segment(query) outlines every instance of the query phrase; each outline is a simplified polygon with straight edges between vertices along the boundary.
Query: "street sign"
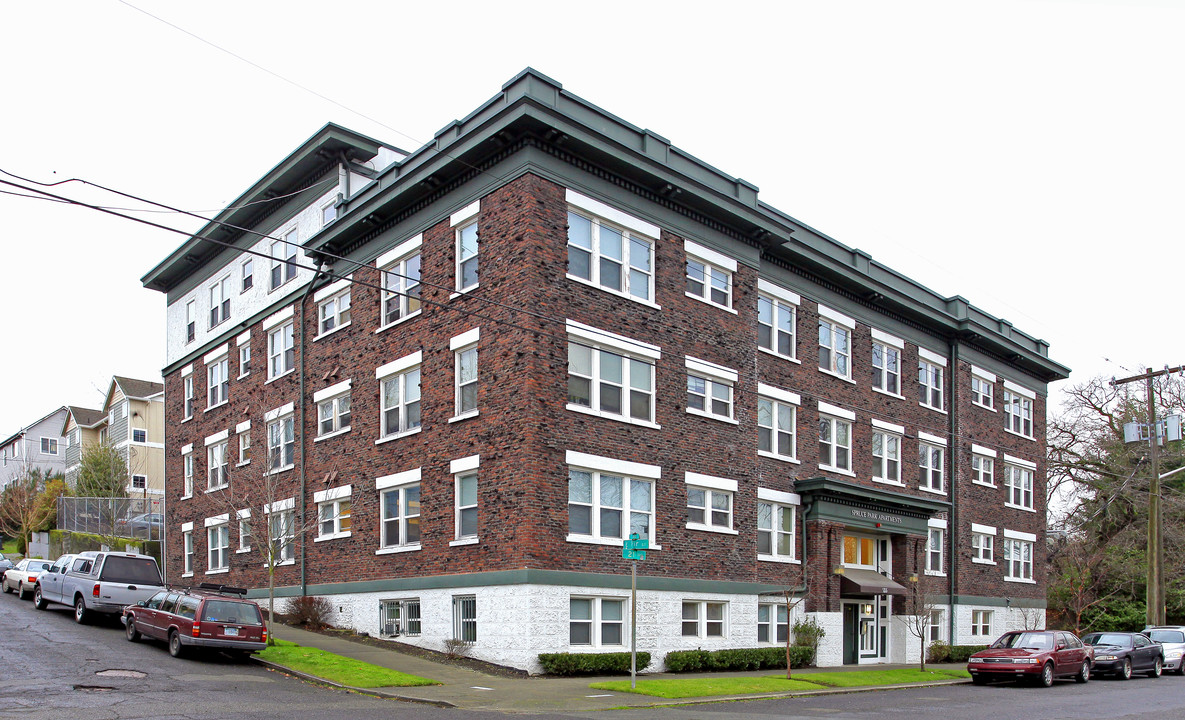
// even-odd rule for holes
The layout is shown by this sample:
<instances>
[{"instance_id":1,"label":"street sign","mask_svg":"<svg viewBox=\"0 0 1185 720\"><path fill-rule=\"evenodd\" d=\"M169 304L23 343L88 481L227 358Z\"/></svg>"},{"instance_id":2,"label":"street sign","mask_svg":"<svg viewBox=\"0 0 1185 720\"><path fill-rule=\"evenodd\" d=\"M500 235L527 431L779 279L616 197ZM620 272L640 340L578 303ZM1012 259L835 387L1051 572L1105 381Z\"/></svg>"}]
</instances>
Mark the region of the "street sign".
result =
<instances>
[{"instance_id":1,"label":"street sign","mask_svg":"<svg viewBox=\"0 0 1185 720\"><path fill-rule=\"evenodd\" d=\"M649 546L648 538L640 538L639 533L633 533L623 542L622 559L641 560L646 560L646 551Z\"/></svg>"}]
</instances>

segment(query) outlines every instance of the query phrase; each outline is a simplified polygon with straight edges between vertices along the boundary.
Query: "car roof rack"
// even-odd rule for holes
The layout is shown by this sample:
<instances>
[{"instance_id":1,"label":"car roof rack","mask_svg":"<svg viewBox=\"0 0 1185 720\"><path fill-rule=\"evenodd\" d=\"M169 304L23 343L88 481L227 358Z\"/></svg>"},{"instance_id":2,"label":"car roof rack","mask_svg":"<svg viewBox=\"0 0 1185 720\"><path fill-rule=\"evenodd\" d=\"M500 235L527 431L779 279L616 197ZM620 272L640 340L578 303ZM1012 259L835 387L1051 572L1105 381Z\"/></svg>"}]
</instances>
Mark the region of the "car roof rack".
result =
<instances>
[{"instance_id":1,"label":"car roof rack","mask_svg":"<svg viewBox=\"0 0 1185 720\"><path fill-rule=\"evenodd\" d=\"M247 593L247 588L236 587L211 583L201 583L198 587L199 589L229 594L233 594L245 596Z\"/></svg>"}]
</instances>

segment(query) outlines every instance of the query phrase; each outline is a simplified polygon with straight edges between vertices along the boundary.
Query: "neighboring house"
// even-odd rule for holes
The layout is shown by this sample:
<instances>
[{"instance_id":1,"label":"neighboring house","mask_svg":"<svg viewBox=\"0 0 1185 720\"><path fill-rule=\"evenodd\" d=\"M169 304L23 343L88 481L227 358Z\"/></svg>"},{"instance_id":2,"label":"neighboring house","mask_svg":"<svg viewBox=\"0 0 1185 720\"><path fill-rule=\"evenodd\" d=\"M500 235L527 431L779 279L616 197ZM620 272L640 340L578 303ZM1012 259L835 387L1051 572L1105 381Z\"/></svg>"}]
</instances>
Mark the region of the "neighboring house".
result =
<instances>
[{"instance_id":1,"label":"neighboring house","mask_svg":"<svg viewBox=\"0 0 1185 720\"><path fill-rule=\"evenodd\" d=\"M131 498L161 499L164 495L164 396L163 383L113 376L102 408L97 410L70 406L61 430L67 441L66 462L67 479L71 486L75 482L84 449L93 443L108 442L123 454L128 470L126 490Z\"/></svg>"},{"instance_id":2,"label":"neighboring house","mask_svg":"<svg viewBox=\"0 0 1185 720\"><path fill-rule=\"evenodd\" d=\"M48 474L64 474L66 465L64 438L61 433L62 422L68 411L64 406L55 410L0 442L0 488L30 469L39 469Z\"/></svg>"},{"instance_id":3,"label":"neighboring house","mask_svg":"<svg viewBox=\"0 0 1185 720\"><path fill-rule=\"evenodd\" d=\"M638 646L661 662L668 650L774 646L805 616L826 628L818 660L823 665L912 661L921 649L905 628L912 579L935 604L928 639L980 644L1045 607L1045 414L1048 383L1068 376L1044 343L956 297L946 298L760 201L756 187L712 168L650 131L627 124L528 68L491 99L409 156L333 124L321 129L142 279L167 297L167 580L266 587L258 527L277 529L283 560L275 575L280 595L314 594L331 598L333 623L439 650L447 639L467 643L475 657L538 672L538 652L623 650L629 648L630 568L621 546L632 531L649 541L649 554L638 566ZM266 473L287 488L260 519L226 509L231 489ZM782 604L786 588L807 596L788 618ZM302 514L312 531L291 533Z\"/></svg>"}]
</instances>

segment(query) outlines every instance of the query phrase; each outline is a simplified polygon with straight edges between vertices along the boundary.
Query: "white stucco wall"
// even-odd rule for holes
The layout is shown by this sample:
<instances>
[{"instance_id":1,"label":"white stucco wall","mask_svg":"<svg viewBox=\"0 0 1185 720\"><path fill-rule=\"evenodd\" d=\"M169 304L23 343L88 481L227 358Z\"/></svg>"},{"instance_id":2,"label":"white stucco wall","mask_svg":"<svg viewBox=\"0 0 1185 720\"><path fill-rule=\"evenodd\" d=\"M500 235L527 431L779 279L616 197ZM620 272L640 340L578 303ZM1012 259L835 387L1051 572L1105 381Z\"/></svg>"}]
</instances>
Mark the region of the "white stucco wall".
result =
<instances>
[{"instance_id":1,"label":"white stucco wall","mask_svg":"<svg viewBox=\"0 0 1185 720\"><path fill-rule=\"evenodd\" d=\"M807 614L808 618L813 617L818 624L824 629L825 634L820 642L816 664L820 667L831 667L843 665L843 620L841 612L817 612Z\"/></svg>"},{"instance_id":2,"label":"white stucco wall","mask_svg":"<svg viewBox=\"0 0 1185 720\"><path fill-rule=\"evenodd\" d=\"M968 645L989 644L1006 631L1025 629L1024 612L1028 613L1035 628L1029 629L1045 629L1046 611L1042 609L1032 609L1024 611L1018 608L1008 608L996 606L974 605L965 604L956 606L957 638L953 644ZM985 610L993 612L989 636L971 636L971 620L972 612L977 610Z\"/></svg>"}]
</instances>

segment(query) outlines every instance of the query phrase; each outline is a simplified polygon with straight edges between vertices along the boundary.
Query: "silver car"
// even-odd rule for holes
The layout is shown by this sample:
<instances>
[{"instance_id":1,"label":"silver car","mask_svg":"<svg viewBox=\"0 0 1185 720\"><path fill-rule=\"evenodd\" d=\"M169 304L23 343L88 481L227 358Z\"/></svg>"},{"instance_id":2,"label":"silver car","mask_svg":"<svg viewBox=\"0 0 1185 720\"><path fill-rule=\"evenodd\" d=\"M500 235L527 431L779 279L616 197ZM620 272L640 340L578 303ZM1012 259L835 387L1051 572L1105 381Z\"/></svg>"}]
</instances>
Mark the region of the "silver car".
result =
<instances>
[{"instance_id":1,"label":"silver car","mask_svg":"<svg viewBox=\"0 0 1185 720\"><path fill-rule=\"evenodd\" d=\"M21 560L11 569L4 571L0 586L4 593L16 592L19 598L24 599L33 593L36 582L42 571L47 570L52 563L46 560L33 558Z\"/></svg>"},{"instance_id":2,"label":"silver car","mask_svg":"<svg viewBox=\"0 0 1185 720\"><path fill-rule=\"evenodd\" d=\"M1185 626L1153 626L1144 628L1143 632L1151 641L1162 644L1164 653L1164 671L1174 673L1178 675L1185 675Z\"/></svg>"}]
</instances>

